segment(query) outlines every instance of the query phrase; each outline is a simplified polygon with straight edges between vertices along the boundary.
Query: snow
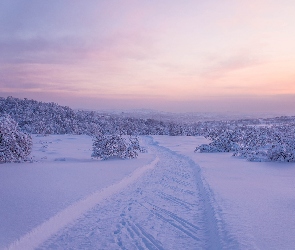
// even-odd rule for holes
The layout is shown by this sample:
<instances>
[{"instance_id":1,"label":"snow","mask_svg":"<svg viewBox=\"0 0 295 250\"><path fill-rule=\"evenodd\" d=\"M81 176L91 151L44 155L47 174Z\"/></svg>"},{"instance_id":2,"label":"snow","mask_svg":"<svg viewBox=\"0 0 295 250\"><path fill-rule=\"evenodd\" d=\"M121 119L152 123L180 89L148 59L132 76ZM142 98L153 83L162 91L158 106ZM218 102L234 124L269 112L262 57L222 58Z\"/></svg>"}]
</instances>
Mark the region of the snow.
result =
<instances>
[{"instance_id":1,"label":"snow","mask_svg":"<svg viewBox=\"0 0 295 250\"><path fill-rule=\"evenodd\" d=\"M15 243L10 246L10 249L33 249L37 247L45 240L50 237L71 222L79 218L82 214L86 212L96 205L98 204L108 197L114 194L128 185L140 177L145 171L154 167L158 160L157 157L152 163L147 165L144 167L135 170L130 176L126 177L118 183L98 191L90 195L84 199L73 204L60 212L27 234Z\"/></svg>"},{"instance_id":2,"label":"snow","mask_svg":"<svg viewBox=\"0 0 295 250\"><path fill-rule=\"evenodd\" d=\"M126 160L113 160L103 161L91 158L92 142L90 137L82 135L61 135L39 136L33 135L33 163L9 163L0 165L0 249L171 249L295 249L295 219L294 215L295 201L295 163L250 162L235 157L231 157L231 153L194 153L195 146L209 142L204 137L165 136L141 137L141 144L147 148L148 153L140 153L138 159Z\"/></svg>"},{"instance_id":3,"label":"snow","mask_svg":"<svg viewBox=\"0 0 295 250\"><path fill-rule=\"evenodd\" d=\"M1 201L0 208L0 250L19 238L50 218L63 209L93 193L118 182L138 168L146 165L152 161L155 157L150 154L142 154L135 160L119 160L103 161L91 159L92 145L92 141L91 137L82 135L64 135L36 136L32 136L34 145L32 155L35 162L31 163L9 163L0 165L0 197Z\"/></svg>"},{"instance_id":4,"label":"snow","mask_svg":"<svg viewBox=\"0 0 295 250\"><path fill-rule=\"evenodd\" d=\"M164 146L179 154L187 156L199 165L205 178L213 192L219 207L221 215L226 222L230 230L240 243L242 249L295 249L295 219L294 215L295 207L295 184L294 180L295 172L295 163L249 162L240 158L231 157L232 153L193 153L194 146L209 142L202 137L182 137L154 136L155 140L162 146Z\"/></svg>"},{"instance_id":5,"label":"snow","mask_svg":"<svg viewBox=\"0 0 295 250\"><path fill-rule=\"evenodd\" d=\"M222 248L223 243L220 238L207 191L198 175L194 165L181 156L172 153L167 149L154 145L151 138L146 137L145 141L151 154L156 154L159 160L154 169L148 172L127 188L110 198L107 203L98 205L83 215L78 220L67 226L42 244L38 249L206 249L211 248L218 249ZM229 245L233 246L237 243L233 240ZM222 237L228 239L225 232Z\"/></svg>"}]
</instances>

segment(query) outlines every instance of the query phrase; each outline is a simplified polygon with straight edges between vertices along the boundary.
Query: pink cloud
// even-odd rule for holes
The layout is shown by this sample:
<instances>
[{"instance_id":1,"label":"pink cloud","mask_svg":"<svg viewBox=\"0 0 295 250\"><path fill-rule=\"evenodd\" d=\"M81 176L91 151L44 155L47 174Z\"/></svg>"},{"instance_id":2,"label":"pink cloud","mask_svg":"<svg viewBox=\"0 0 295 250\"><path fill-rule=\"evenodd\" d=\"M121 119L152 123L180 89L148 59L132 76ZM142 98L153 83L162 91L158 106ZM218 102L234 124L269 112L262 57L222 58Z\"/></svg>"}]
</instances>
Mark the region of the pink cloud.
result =
<instances>
[{"instance_id":1,"label":"pink cloud","mask_svg":"<svg viewBox=\"0 0 295 250\"><path fill-rule=\"evenodd\" d=\"M209 65L202 70L200 76L205 79L214 79L216 80L225 76L231 73L232 72L248 68L254 67L263 63L265 61L261 59L249 52L245 52L241 52L233 55L229 57L220 59L221 58L215 57L212 62L207 62Z\"/></svg>"}]
</instances>

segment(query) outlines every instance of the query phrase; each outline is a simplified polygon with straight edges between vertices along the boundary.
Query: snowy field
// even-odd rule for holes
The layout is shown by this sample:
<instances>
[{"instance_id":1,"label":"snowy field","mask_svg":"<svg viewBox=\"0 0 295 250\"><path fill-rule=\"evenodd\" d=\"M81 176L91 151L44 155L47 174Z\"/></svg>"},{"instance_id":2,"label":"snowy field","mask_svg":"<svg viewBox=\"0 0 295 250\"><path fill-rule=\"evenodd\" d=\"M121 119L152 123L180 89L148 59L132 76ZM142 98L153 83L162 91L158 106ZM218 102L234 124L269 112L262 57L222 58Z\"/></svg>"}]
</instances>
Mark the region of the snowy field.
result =
<instances>
[{"instance_id":1,"label":"snowy field","mask_svg":"<svg viewBox=\"0 0 295 250\"><path fill-rule=\"evenodd\" d=\"M154 136L155 140L162 146L166 147L179 154L187 156L200 166L203 176L214 194L216 210L225 224L225 226L238 241L241 249L295 249L295 170L295 163L254 162L250 162L243 159L232 157L232 153L194 153L192 149L198 144L207 143L205 139L200 137L180 137Z\"/></svg>"},{"instance_id":2,"label":"snowy field","mask_svg":"<svg viewBox=\"0 0 295 250\"><path fill-rule=\"evenodd\" d=\"M46 221L63 209L95 192L118 182L123 178L131 173L136 169L144 166L151 162L155 157L153 154L142 154L135 160L121 160L103 161L91 159L92 145L92 140L89 136L63 135L38 136L34 135L33 140L34 144L32 155L34 163L12 163L0 164L0 249L4 248L39 225Z\"/></svg>"},{"instance_id":3,"label":"snowy field","mask_svg":"<svg viewBox=\"0 0 295 250\"><path fill-rule=\"evenodd\" d=\"M12 163L0 165L0 249L160 249L295 249L295 181L295 163L265 163L249 162L233 157L227 153L194 153L194 148L199 144L207 142L203 137L174 137L164 136L142 137L140 142L148 149L148 153L140 154L137 159L127 160L114 160L102 161L91 158L92 139L88 136L52 135L43 137L33 136L34 146L32 154L34 163Z\"/></svg>"}]
</instances>

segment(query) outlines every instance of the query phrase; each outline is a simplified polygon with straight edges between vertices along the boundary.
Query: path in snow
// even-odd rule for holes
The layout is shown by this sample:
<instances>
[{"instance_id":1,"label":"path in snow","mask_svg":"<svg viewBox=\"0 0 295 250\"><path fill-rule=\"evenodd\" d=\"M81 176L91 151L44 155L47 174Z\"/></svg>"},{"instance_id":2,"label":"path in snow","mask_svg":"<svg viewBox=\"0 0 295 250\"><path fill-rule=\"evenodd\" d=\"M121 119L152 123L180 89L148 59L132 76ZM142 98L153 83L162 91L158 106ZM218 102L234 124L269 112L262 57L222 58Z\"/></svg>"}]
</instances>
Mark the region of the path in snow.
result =
<instances>
[{"instance_id":1,"label":"path in snow","mask_svg":"<svg viewBox=\"0 0 295 250\"><path fill-rule=\"evenodd\" d=\"M40 245L38 249L165 249L239 249L238 243L227 233L226 226L219 214L217 206L211 191L201 176L200 168L190 159L157 145L153 145L149 138L149 150L156 154L159 160L155 168L119 193L110 197L107 201L100 203L67 226L59 229L60 231Z\"/></svg>"},{"instance_id":2,"label":"path in snow","mask_svg":"<svg viewBox=\"0 0 295 250\"><path fill-rule=\"evenodd\" d=\"M14 163L0 164L0 249L4 249L23 236L71 205L97 191L117 183L137 169L147 165L155 159L155 155L149 154L139 154L138 159L122 160L101 161L97 159L91 159L92 145L92 137L84 135L55 135L43 136L33 135L33 147L32 156L35 162L31 163Z\"/></svg>"},{"instance_id":3,"label":"path in snow","mask_svg":"<svg viewBox=\"0 0 295 250\"><path fill-rule=\"evenodd\" d=\"M84 213L108 197L123 189L131 183L137 179L146 171L153 168L158 161L158 158L157 158L149 164L143 167L137 169L130 175L122 179L120 182L98 191L92 194L84 199L80 201L75 203L67 208L58 213L54 216L12 244L8 249L20 249L18 250L27 249L34 249L40 245L45 240L53 235L68 224L74 221L80 217Z\"/></svg>"}]
</instances>

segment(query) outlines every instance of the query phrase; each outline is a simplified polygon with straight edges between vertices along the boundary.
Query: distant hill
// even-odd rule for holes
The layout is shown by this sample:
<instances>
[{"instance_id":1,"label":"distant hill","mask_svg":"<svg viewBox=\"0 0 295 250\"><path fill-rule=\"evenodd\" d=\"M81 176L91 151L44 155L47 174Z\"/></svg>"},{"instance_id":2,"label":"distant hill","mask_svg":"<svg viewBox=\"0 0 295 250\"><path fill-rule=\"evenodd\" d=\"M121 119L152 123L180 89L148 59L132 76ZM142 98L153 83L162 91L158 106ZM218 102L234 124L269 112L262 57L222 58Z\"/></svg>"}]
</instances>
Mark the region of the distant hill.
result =
<instances>
[{"instance_id":1,"label":"distant hill","mask_svg":"<svg viewBox=\"0 0 295 250\"><path fill-rule=\"evenodd\" d=\"M246 119L269 118L273 118L281 115L280 114L266 113L257 113L251 114L239 113L225 112L221 113L221 112L216 113L212 112L189 112L177 113L161 111L150 109L135 109L133 110L97 110L98 113L123 117L130 117L142 119L153 119L161 121L172 122L193 123L205 121L213 121L213 120L217 121L232 120Z\"/></svg>"},{"instance_id":2,"label":"distant hill","mask_svg":"<svg viewBox=\"0 0 295 250\"><path fill-rule=\"evenodd\" d=\"M39 102L35 100L23 99L15 98L10 96L6 98L0 97L0 114L8 114L18 123L20 128L27 133L46 134L87 134L92 135L98 133L106 134L153 135L205 135L211 127L222 126L251 125L283 123L294 121L294 117L289 117L285 116L274 118L251 118L247 117L236 119L232 119L236 116L208 113L178 113L160 112L152 110L114 111L96 111L74 110L66 106L62 106L52 102L51 103Z\"/></svg>"}]
</instances>

